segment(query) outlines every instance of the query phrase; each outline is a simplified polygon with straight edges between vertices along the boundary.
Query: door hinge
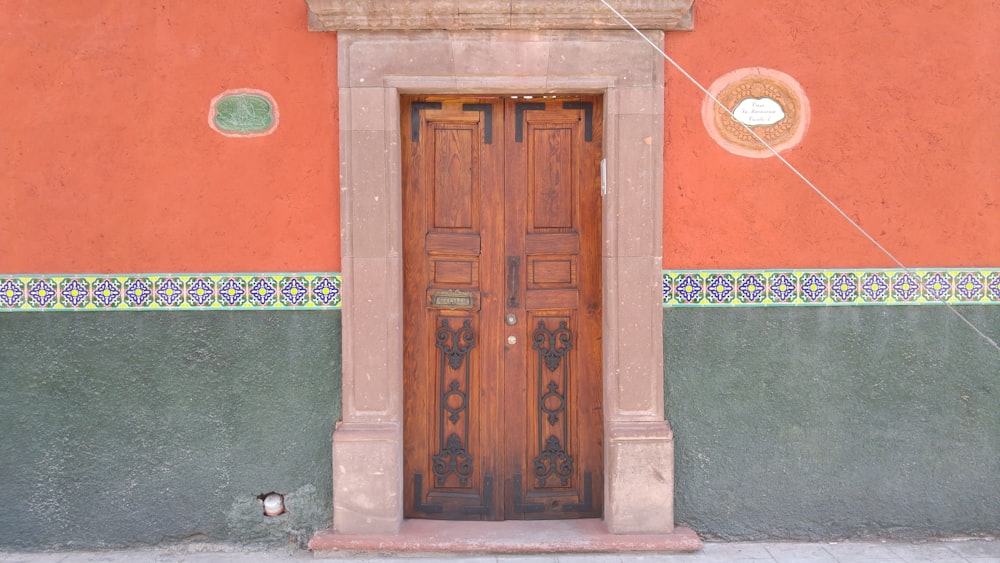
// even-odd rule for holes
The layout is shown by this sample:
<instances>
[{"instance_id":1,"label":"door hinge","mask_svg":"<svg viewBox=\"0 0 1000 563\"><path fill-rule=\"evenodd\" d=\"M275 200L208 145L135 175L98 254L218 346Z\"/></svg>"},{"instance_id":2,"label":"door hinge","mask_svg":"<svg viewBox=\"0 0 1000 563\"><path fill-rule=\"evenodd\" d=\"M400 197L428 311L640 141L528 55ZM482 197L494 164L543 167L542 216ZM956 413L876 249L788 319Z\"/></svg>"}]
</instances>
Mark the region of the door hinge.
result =
<instances>
[{"instance_id":1,"label":"door hinge","mask_svg":"<svg viewBox=\"0 0 1000 563\"><path fill-rule=\"evenodd\" d=\"M603 197L607 195L607 163L606 159L602 159L600 165L601 187L601 196Z\"/></svg>"}]
</instances>

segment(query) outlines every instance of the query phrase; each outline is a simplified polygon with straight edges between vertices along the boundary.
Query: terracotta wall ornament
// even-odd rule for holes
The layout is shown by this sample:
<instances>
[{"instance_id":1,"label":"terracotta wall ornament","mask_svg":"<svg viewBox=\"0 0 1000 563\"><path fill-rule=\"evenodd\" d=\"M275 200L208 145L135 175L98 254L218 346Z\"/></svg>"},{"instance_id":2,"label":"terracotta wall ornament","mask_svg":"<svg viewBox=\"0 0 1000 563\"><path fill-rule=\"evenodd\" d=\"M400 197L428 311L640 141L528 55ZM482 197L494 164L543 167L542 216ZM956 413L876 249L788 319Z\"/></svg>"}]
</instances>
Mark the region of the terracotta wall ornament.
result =
<instances>
[{"instance_id":1,"label":"terracotta wall ornament","mask_svg":"<svg viewBox=\"0 0 1000 563\"><path fill-rule=\"evenodd\" d=\"M278 106L270 94L261 90L244 88L225 91L211 100L208 121L210 127L223 135L233 137L254 137L272 134L277 127L279 118Z\"/></svg>"},{"instance_id":2,"label":"terracotta wall ornament","mask_svg":"<svg viewBox=\"0 0 1000 563\"><path fill-rule=\"evenodd\" d=\"M730 72L716 80L709 89L715 99L705 95L702 107L702 118L708 133L721 146L731 153L754 158L766 158L774 155L760 140L779 152L796 146L803 138L808 127L810 111L808 99L800 85L790 76L780 71L757 67L751 67Z\"/></svg>"}]
</instances>

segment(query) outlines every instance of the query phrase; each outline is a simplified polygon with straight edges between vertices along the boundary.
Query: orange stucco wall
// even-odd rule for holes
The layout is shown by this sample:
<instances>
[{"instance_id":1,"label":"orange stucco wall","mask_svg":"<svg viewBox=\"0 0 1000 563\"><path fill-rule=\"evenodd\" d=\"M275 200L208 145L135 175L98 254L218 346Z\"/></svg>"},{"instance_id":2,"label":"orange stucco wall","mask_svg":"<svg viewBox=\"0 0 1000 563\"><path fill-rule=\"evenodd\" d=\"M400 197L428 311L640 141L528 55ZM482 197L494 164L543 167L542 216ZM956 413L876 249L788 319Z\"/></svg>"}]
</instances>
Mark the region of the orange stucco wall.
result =
<instances>
[{"instance_id":1,"label":"orange stucco wall","mask_svg":"<svg viewBox=\"0 0 1000 563\"><path fill-rule=\"evenodd\" d=\"M811 123L800 145L782 154L907 266L1000 266L1000 134L1000 49L997 41L1000 7L994 0L923 0L908 2L765 0L750 2L696 0L694 32L667 34L666 52L706 87L727 72L746 67L766 67L784 72L799 81L811 103ZM704 95L668 64L667 75L664 226L664 267L678 269L896 267L776 159L753 159L729 154L708 136L699 114Z\"/></svg>"},{"instance_id":2,"label":"orange stucco wall","mask_svg":"<svg viewBox=\"0 0 1000 563\"><path fill-rule=\"evenodd\" d=\"M0 273L120 272L338 271L339 263L336 76L335 34L307 33L306 6L301 0L132 1L6 0L0 4L0 107L4 108L0 130ZM273 135L253 138L226 138L208 126L209 105L214 96L234 88L253 88L269 92L277 102L281 119Z\"/></svg>"},{"instance_id":3,"label":"orange stucco wall","mask_svg":"<svg viewBox=\"0 0 1000 563\"><path fill-rule=\"evenodd\" d=\"M300 0L137 1L8 0L0 4L0 107L5 108L0 140L0 273L62 273L340 271L335 33L308 33L305 3ZM803 141L783 154L907 266L995 267L1000 264L1000 167L997 163L1000 55L995 38L1000 16L995 0L884 2L849 0L838 2L696 0L695 31L667 34L666 51L706 86L732 70L759 65L789 74L803 86L811 104L811 122ZM664 268L678 269L896 267L776 159L752 159L730 154L711 140L700 118L703 95L667 64L664 224ZM272 135L233 139L208 127L209 104L216 95L235 87L265 90L277 101L281 121Z\"/></svg>"}]
</instances>

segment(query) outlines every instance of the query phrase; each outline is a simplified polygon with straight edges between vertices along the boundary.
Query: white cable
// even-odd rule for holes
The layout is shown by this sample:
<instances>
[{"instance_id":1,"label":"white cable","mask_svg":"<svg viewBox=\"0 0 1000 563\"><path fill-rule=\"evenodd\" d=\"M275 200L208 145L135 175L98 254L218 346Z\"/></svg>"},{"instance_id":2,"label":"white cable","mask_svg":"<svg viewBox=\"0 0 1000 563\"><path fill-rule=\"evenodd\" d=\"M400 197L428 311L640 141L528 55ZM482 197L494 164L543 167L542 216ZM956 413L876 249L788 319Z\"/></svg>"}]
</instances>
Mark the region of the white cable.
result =
<instances>
[{"instance_id":1,"label":"white cable","mask_svg":"<svg viewBox=\"0 0 1000 563\"><path fill-rule=\"evenodd\" d=\"M737 119L731 111L707 89L703 86L654 42L643 33L628 19L605 0L599 0L603 4L660 54L660 55L738 123L739 123L759 142L851 225L901 269L906 273L916 278L916 273L906 266L857 223L844 211L795 167L784 158L749 126ZM1000 345L984 333L949 303L942 300L941 302L976 333L998 351L1000 351Z\"/></svg>"}]
</instances>

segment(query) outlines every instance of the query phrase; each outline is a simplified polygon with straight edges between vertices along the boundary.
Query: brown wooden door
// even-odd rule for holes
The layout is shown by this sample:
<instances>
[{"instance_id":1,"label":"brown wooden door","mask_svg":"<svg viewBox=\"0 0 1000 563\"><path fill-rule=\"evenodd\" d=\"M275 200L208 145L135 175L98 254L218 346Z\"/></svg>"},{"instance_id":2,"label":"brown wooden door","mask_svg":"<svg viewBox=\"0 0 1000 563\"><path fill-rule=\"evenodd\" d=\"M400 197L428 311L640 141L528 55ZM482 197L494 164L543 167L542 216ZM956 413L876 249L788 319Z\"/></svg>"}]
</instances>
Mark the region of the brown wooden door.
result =
<instances>
[{"instance_id":1,"label":"brown wooden door","mask_svg":"<svg viewBox=\"0 0 1000 563\"><path fill-rule=\"evenodd\" d=\"M404 370L404 457L405 515L409 517L464 519L576 518L601 516L603 495L601 346L600 195L601 98L593 96L512 98L419 96L401 100L403 172Z\"/></svg>"}]
</instances>

